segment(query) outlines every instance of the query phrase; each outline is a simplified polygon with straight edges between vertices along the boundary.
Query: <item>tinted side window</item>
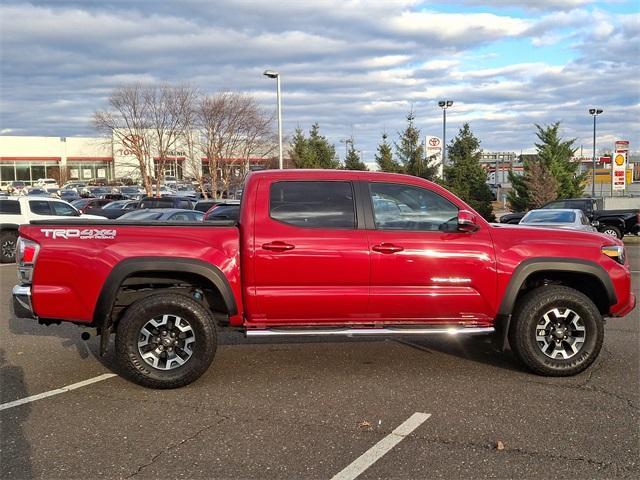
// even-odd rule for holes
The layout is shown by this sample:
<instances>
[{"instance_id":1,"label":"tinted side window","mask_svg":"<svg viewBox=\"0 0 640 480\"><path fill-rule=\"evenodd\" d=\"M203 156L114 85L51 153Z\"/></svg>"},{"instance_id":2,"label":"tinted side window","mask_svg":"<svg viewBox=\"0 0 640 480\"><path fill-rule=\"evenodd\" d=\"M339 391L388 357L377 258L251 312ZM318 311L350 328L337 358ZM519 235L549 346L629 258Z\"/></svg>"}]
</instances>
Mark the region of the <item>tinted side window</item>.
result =
<instances>
[{"instance_id":1,"label":"tinted side window","mask_svg":"<svg viewBox=\"0 0 640 480\"><path fill-rule=\"evenodd\" d=\"M50 202L46 201L36 200L30 200L29 203L30 209L33 214L42 215L52 215L52 213L49 204Z\"/></svg>"},{"instance_id":2,"label":"tinted side window","mask_svg":"<svg viewBox=\"0 0 640 480\"><path fill-rule=\"evenodd\" d=\"M294 226L317 228L344 228L353 229L356 225L356 220L353 190L350 182L334 181L286 181L272 184L270 190L270 216L274 219Z\"/></svg>"},{"instance_id":3,"label":"tinted side window","mask_svg":"<svg viewBox=\"0 0 640 480\"><path fill-rule=\"evenodd\" d=\"M548 209L555 209L570 208L574 208L572 207L567 206L567 202L563 201L555 201L545 205L543 208Z\"/></svg>"},{"instance_id":4,"label":"tinted side window","mask_svg":"<svg viewBox=\"0 0 640 480\"><path fill-rule=\"evenodd\" d=\"M51 206L53 209L54 215L61 216L78 216L77 211L71 206L61 202L51 202Z\"/></svg>"},{"instance_id":5,"label":"tinted side window","mask_svg":"<svg viewBox=\"0 0 640 480\"><path fill-rule=\"evenodd\" d=\"M395 230L439 231L443 225L456 220L458 213L458 208L449 201L432 191L418 187L398 184L384 183L371 183L369 187L374 211L376 229Z\"/></svg>"},{"instance_id":6,"label":"tinted side window","mask_svg":"<svg viewBox=\"0 0 640 480\"><path fill-rule=\"evenodd\" d=\"M0 214L6 214L17 215L21 214L20 204L18 201L8 200L2 200L0 203Z\"/></svg>"},{"instance_id":7,"label":"tinted side window","mask_svg":"<svg viewBox=\"0 0 640 480\"><path fill-rule=\"evenodd\" d=\"M176 208L186 209L190 209L191 208L191 204L189 201L185 200L180 200Z\"/></svg>"}]
</instances>

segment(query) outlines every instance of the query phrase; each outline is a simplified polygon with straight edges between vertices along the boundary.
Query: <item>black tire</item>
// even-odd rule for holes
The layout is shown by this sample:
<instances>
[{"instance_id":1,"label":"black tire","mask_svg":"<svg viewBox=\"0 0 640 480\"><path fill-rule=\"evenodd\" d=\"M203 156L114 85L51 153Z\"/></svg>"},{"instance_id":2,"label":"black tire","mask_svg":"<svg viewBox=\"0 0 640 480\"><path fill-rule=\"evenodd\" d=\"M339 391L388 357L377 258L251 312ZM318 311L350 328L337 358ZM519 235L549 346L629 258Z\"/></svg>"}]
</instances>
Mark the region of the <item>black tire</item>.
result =
<instances>
[{"instance_id":1,"label":"black tire","mask_svg":"<svg viewBox=\"0 0 640 480\"><path fill-rule=\"evenodd\" d=\"M594 362L600 352L604 338L604 322L598 309L590 299L579 291L568 287L556 285L550 285L538 288L528 293L520 299L515 309L509 332L509 343L514 353L529 369L538 374L548 376L570 376L582 372ZM579 315L581 326L584 330L584 341L576 353L570 358L552 358L543 352L542 342L537 341L536 336L540 330L540 324L545 323L544 315L557 308L565 314L569 309ZM554 343L548 343L553 347Z\"/></svg>"},{"instance_id":2,"label":"black tire","mask_svg":"<svg viewBox=\"0 0 640 480\"><path fill-rule=\"evenodd\" d=\"M624 238L621 229L618 227L606 225L605 225L603 226L602 226L600 231L606 235L608 235L620 239Z\"/></svg>"},{"instance_id":3,"label":"black tire","mask_svg":"<svg viewBox=\"0 0 640 480\"><path fill-rule=\"evenodd\" d=\"M116 339L116 356L124 375L142 386L161 389L178 388L189 384L196 380L208 369L215 355L217 344L217 335L214 317L210 311L199 303L185 295L164 293L151 295L135 302L128 308L118 324ZM161 370L149 364L143 359L138 347L138 341L141 335L141 331L148 321L162 315L178 316L187 321L193 332L195 340L192 354L184 364L169 370Z\"/></svg>"},{"instance_id":4,"label":"black tire","mask_svg":"<svg viewBox=\"0 0 640 480\"><path fill-rule=\"evenodd\" d=\"M11 263L15 262L16 244L17 244L18 232L14 230L3 230L0 234L0 263Z\"/></svg>"}]
</instances>

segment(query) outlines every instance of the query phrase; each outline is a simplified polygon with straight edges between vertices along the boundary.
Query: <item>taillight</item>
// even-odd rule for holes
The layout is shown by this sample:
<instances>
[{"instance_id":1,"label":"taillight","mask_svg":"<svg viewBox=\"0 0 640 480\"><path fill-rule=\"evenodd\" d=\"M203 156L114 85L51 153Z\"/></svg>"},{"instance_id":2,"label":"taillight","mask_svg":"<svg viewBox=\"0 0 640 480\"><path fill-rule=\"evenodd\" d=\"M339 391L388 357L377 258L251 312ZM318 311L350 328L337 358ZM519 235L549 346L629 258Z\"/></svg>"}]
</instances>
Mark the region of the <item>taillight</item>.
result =
<instances>
[{"instance_id":1,"label":"taillight","mask_svg":"<svg viewBox=\"0 0 640 480\"><path fill-rule=\"evenodd\" d=\"M37 259L40 247L39 244L31 240L26 239L19 236L16 247L16 262L18 266L18 277L21 283L31 283L33 271L33 268Z\"/></svg>"}]
</instances>

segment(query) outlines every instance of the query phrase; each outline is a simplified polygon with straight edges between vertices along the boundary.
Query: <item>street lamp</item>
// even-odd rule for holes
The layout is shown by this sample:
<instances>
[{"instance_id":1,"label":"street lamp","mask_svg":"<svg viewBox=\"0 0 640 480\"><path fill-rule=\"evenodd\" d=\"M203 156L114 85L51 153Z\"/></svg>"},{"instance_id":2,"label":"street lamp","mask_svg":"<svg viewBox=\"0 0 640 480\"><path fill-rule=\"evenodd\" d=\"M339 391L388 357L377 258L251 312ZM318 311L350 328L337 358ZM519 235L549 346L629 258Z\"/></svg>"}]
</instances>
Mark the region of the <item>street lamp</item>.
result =
<instances>
[{"instance_id":1,"label":"street lamp","mask_svg":"<svg viewBox=\"0 0 640 480\"><path fill-rule=\"evenodd\" d=\"M593 143L592 166L592 197L595 197L595 183L596 149L596 118L599 114L603 113L603 109L593 108L588 109L589 114L593 116Z\"/></svg>"},{"instance_id":2,"label":"street lamp","mask_svg":"<svg viewBox=\"0 0 640 480\"><path fill-rule=\"evenodd\" d=\"M269 78L276 78L277 94L277 104L278 126L279 157L279 169L283 169L283 157L282 134L282 119L281 96L281 78L280 74L276 71L272 70L265 70L263 75Z\"/></svg>"},{"instance_id":3,"label":"street lamp","mask_svg":"<svg viewBox=\"0 0 640 480\"><path fill-rule=\"evenodd\" d=\"M446 166L446 110L453 105L454 102L450 100L443 100L438 102L438 106L443 109L443 137L442 141L443 145L442 150L442 159L443 167Z\"/></svg>"}]
</instances>

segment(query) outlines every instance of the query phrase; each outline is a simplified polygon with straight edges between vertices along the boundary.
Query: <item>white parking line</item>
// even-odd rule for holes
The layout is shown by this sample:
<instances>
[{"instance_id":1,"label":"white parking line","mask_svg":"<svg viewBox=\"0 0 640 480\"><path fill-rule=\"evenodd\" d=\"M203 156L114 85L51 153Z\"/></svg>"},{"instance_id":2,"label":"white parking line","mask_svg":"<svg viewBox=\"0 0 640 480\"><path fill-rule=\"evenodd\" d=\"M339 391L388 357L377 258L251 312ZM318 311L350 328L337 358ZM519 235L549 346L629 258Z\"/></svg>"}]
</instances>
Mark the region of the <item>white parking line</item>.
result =
<instances>
[{"instance_id":1,"label":"white parking line","mask_svg":"<svg viewBox=\"0 0 640 480\"><path fill-rule=\"evenodd\" d=\"M334 476L331 480L352 480L356 478L383 456L387 453L431 416L430 414L416 412L392 432L381 440L340 472Z\"/></svg>"},{"instance_id":2,"label":"white parking line","mask_svg":"<svg viewBox=\"0 0 640 480\"><path fill-rule=\"evenodd\" d=\"M0 264L0 267L12 267L16 268L16 264L14 263L8 263L6 264Z\"/></svg>"},{"instance_id":3,"label":"white parking line","mask_svg":"<svg viewBox=\"0 0 640 480\"><path fill-rule=\"evenodd\" d=\"M70 391L117 376L117 374L109 373L107 374L103 374L93 378L76 383L57 389L9 402L0 405L0 411L4 410L52 396Z\"/></svg>"}]
</instances>

